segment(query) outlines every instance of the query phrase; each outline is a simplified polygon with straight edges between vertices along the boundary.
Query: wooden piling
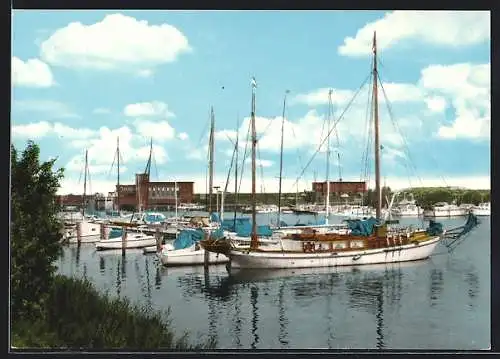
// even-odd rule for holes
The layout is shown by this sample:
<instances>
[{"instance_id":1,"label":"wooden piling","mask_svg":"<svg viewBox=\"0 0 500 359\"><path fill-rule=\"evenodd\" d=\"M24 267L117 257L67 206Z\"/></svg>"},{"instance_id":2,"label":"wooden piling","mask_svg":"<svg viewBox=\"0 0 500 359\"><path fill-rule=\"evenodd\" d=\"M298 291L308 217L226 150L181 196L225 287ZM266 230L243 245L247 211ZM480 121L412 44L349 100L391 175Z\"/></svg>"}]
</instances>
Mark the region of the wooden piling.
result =
<instances>
[{"instance_id":1,"label":"wooden piling","mask_svg":"<svg viewBox=\"0 0 500 359\"><path fill-rule=\"evenodd\" d=\"M126 250L127 231L127 229L126 227L122 227L122 256L125 256Z\"/></svg>"},{"instance_id":2,"label":"wooden piling","mask_svg":"<svg viewBox=\"0 0 500 359\"><path fill-rule=\"evenodd\" d=\"M161 241L162 237L160 232L160 228L158 226L156 229L155 235L156 241L156 245L157 253L159 253L161 249Z\"/></svg>"},{"instance_id":3,"label":"wooden piling","mask_svg":"<svg viewBox=\"0 0 500 359\"><path fill-rule=\"evenodd\" d=\"M101 223L100 226L100 240L102 240L106 239L105 231L106 231L104 223Z\"/></svg>"},{"instance_id":4,"label":"wooden piling","mask_svg":"<svg viewBox=\"0 0 500 359\"><path fill-rule=\"evenodd\" d=\"M78 246L82 245L81 244L81 222L77 222L76 224L76 228L77 242Z\"/></svg>"}]
</instances>

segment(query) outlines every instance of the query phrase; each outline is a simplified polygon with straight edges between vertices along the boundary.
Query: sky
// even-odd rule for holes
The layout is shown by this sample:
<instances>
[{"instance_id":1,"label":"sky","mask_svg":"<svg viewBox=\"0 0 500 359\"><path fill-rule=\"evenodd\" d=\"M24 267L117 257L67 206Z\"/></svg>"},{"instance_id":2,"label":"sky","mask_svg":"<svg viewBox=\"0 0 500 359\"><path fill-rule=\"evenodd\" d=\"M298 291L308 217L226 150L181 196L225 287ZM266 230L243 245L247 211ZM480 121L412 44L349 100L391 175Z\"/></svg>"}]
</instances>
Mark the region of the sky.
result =
<instances>
[{"instance_id":1,"label":"sky","mask_svg":"<svg viewBox=\"0 0 500 359\"><path fill-rule=\"evenodd\" d=\"M115 190L117 174L115 156L118 136L121 156L120 179L121 184L134 184L134 174L144 171L149 154L150 139L153 144L151 181L195 181L195 193L206 193L208 138L211 106L215 115L215 148L214 185L225 187L237 136L242 193L251 189L250 156L243 162L251 112L252 77L256 78L257 192L277 192L279 179L281 128L283 123L283 192L310 190L313 180L368 181L370 186L374 184L373 126L370 97L372 92L373 34L377 35L378 86L381 156L381 175L384 183L394 189L425 186L454 186L483 189L490 189L490 13L486 11L76 11L17 11L13 13L11 139L16 148L22 149L30 139L40 145L42 160L57 158L55 167L65 169L60 194L83 193L84 152L88 150L90 180L87 191L104 193ZM228 190L234 190L234 177L231 173ZM329 127L331 136L325 140Z\"/></svg>"}]
</instances>

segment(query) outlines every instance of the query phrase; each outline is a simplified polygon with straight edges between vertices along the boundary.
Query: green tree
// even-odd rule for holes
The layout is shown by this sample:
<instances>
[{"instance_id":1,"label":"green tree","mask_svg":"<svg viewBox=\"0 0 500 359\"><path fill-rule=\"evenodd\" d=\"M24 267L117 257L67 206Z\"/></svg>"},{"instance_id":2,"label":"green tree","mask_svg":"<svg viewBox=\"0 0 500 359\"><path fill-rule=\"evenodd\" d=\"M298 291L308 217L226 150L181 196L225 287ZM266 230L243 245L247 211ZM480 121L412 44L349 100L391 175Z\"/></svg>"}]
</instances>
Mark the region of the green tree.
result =
<instances>
[{"instance_id":1,"label":"green tree","mask_svg":"<svg viewBox=\"0 0 500 359\"><path fill-rule=\"evenodd\" d=\"M18 320L36 319L44 314L43 307L44 303L50 290L56 268L53 264L60 254L61 250L61 225L56 216L59 206L56 200L56 192L60 185L60 181L63 177L63 169L53 171L54 160L40 163L40 148L30 140L20 157L15 147L11 144L11 283L11 312L13 325Z\"/></svg>"}]
</instances>

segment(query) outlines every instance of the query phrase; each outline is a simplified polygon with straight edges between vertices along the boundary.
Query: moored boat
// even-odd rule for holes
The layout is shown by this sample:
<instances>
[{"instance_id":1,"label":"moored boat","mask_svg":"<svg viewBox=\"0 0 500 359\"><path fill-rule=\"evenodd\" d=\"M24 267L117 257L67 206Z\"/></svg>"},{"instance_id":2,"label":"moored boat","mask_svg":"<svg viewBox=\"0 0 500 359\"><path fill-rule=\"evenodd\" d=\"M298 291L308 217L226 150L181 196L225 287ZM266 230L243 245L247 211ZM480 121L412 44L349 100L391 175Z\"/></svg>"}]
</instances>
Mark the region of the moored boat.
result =
<instances>
[{"instance_id":1,"label":"moored boat","mask_svg":"<svg viewBox=\"0 0 500 359\"><path fill-rule=\"evenodd\" d=\"M124 240L120 237L101 240L96 243L95 242L96 250L117 249L121 249L124 244L126 249L136 248L139 249L151 246L156 245L156 239L154 236L145 234L140 232L130 232L126 234L126 239Z\"/></svg>"}]
</instances>

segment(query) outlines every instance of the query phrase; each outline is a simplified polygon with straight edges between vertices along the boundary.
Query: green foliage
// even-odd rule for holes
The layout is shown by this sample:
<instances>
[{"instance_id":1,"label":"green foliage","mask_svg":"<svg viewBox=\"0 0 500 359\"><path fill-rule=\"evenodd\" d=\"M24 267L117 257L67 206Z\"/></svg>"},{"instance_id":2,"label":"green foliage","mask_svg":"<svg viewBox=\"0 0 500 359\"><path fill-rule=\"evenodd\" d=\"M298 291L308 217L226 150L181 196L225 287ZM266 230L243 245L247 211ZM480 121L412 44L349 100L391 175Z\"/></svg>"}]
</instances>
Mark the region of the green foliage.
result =
<instances>
[{"instance_id":1,"label":"green foliage","mask_svg":"<svg viewBox=\"0 0 500 359\"><path fill-rule=\"evenodd\" d=\"M38 146L30 141L20 157L12 144L11 147L11 312L13 321L22 317L35 318L43 313L44 301L51 285L51 280L56 269L53 264L61 252L60 238L60 223L56 216L59 206L55 200L55 196L63 175L63 170L53 171L54 160L40 163L40 151Z\"/></svg>"},{"instance_id":2,"label":"green foliage","mask_svg":"<svg viewBox=\"0 0 500 359\"><path fill-rule=\"evenodd\" d=\"M42 320L37 321L34 325L21 322L13 331L13 345L19 347L63 347L71 349L116 349L147 350L160 349L193 350L210 349L215 347L216 343L213 338L195 345L189 344L187 332L176 339L170 327L172 323L168 319L168 312L163 317L160 312L152 313L143 308L131 305L129 301L122 299L112 299L108 296L100 294L91 283L84 279L76 279L63 276L56 276L53 286L46 303L46 314Z\"/></svg>"}]
</instances>

